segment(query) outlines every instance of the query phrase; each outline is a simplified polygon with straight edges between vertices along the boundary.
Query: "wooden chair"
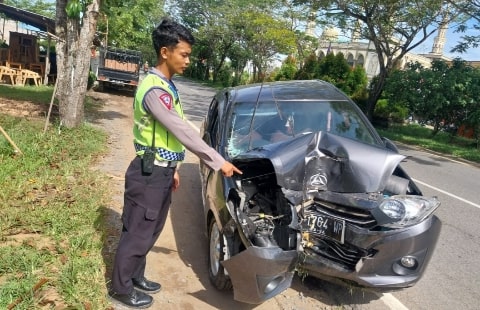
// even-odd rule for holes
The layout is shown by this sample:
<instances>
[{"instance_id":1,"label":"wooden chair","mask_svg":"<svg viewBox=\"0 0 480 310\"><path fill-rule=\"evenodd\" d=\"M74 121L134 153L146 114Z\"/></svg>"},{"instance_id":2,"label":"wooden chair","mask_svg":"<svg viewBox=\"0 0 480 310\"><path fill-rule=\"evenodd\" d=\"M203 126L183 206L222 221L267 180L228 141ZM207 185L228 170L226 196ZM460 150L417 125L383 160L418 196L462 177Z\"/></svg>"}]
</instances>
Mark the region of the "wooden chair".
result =
<instances>
[{"instance_id":1,"label":"wooden chair","mask_svg":"<svg viewBox=\"0 0 480 310\"><path fill-rule=\"evenodd\" d=\"M44 76L44 64L40 63L33 63L29 64L29 70L36 72L42 77Z\"/></svg>"},{"instance_id":2,"label":"wooden chair","mask_svg":"<svg viewBox=\"0 0 480 310\"><path fill-rule=\"evenodd\" d=\"M23 67L25 66L21 63L13 62L8 62L7 60L6 65L6 66L12 68L20 70L22 70L22 65Z\"/></svg>"},{"instance_id":3,"label":"wooden chair","mask_svg":"<svg viewBox=\"0 0 480 310\"><path fill-rule=\"evenodd\" d=\"M3 78L3 76L8 76L10 79L10 83L13 85L15 85L15 83L17 76L18 73L17 70L4 66L0 66L0 80L4 79Z\"/></svg>"},{"instance_id":4,"label":"wooden chair","mask_svg":"<svg viewBox=\"0 0 480 310\"><path fill-rule=\"evenodd\" d=\"M33 79L36 86L37 86L41 85L42 81L42 80L41 76L37 73L33 71L24 69L20 71L21 80L21 84L24 86L28 78L29 79Z\"/></svg>"}]
</instances>

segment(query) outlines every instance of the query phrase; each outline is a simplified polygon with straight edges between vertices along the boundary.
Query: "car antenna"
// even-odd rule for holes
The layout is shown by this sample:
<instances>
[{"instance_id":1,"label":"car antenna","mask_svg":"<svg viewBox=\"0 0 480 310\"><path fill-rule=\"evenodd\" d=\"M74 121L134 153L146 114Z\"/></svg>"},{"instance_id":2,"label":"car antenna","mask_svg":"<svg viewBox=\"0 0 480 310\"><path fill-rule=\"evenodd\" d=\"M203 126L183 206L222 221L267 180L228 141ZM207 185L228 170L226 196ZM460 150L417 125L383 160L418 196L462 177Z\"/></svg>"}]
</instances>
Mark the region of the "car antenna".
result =
<instances>
[{"instance_id":1,"label":"car antenna","mask_svg":"<svg viewBox=\"0 0 480 310\"><path fill-rule=\"evenodd\" d=\"M250 123L249 134L250 134L249 141L248 150L252 149L251 148L252 140L252 135L253 125L255 117L259 102L260 95L264 85L264 81L265 79L263 77L257 96L253 113L252 118Z\"/></svg>"},{"instance_id":2,"label":"car antenna","mask_svg":"<svg viewBox=\"0 0 480 310\"><path fill-rule=\"evenodd\" d=\"M273 100L274 100L277 111L278 115L279 113L280 120L284 121L283 120L283 113L278 103L276 96L275 96L273 87L271 87L271 91ZM293 113L293 111L291 116L290 114L287 118L287 122L288 126L290 126L292 132L292 136L295 137L294 124Z\"/></svg>"},{"instance_id":3,"label":"car antenna","mask_svg":"<svg viewBox=\"0 0 480 310\"><path fill-rule=\"evenodd\" d=\"M283 121L283 114L278 104L277 98L275 96L273 87L272 86L271 91L272 97L274 100L277 111L277 113L278 113L281 120Z\"/></svg>"}]
</instances>

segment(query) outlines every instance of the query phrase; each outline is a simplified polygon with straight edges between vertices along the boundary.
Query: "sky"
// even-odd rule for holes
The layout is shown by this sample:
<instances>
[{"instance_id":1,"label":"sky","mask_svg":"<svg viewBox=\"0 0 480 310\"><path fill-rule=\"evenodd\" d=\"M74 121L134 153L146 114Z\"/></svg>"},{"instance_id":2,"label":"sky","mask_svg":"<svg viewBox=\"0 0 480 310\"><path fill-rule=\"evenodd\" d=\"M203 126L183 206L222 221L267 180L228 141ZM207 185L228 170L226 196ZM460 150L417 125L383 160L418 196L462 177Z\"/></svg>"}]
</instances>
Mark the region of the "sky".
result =
<instances>
[{"instance_id":1,"label":"sky","mask_svg":"<svg viewBox=\"0 0 480 310\"><path fill-rule=\"evenodd\" d=\"M450 27L447 31L447 39L444 48L444 55L451 58L455 58L458 57L468 61L480 61L480 47L475 48L471 48L462 54L458 53L451 53L450 51L460 40L461 42L461 37L467 34L474 35L480 35L479 31L468 31L464 33L456 33L454 27ZM432 49L434 39L438 33L435 33L430 37L418 47L413 51L420 54L430 53Z\"/></svg>"},{"instance_id":2,"label":"sky","mask_svg":"<svg viewBox=\"0 0 480 310\"><path fill-rule=\"evenodd\" d=\"M467 31L463 33L459 33L455 32L456 27L452 26L447 30L447 36L443 52L444 56L451 58L460 58L464 60L471 61L480 61L480 47L468 49L465 53L454 53L450 52L453 47L460 41L462 36L467 35L472 35L476 36L480 35L480 30L473 30ZM426 54L431 53L434 39L437 35L437 32L435 32L421 44L410 52L418 54ZM350 34L344 35L339 29L339 39L347 41L350 40ZM317 28L315 34L320 36L323 30L321 28Z\"/></svg>"}]
</instances>

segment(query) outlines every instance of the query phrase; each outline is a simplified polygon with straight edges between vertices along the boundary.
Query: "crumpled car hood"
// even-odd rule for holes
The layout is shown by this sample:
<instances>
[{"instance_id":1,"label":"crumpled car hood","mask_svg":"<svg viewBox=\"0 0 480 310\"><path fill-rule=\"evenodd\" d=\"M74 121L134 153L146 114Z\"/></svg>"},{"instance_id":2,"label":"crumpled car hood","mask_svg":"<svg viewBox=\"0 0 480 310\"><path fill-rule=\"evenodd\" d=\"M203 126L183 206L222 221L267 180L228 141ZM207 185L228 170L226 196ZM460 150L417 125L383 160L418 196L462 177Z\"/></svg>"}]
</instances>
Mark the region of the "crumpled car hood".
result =
<instances>
[{"instance_id":1,"label":"crumpled car hood","mask_svg":"<svg viewBox=\"0 0 480 310\"><path fill-rule=\"evenodd\" d=\"M380 192L384 190L386 182L397 166L405 157L388 149L360 142L321 131L321 132L305 134L284 142L266 145L236 156L235 160L262 158L269 158L275 170L278 185L286 189L298 191L304 190L307 181L319 185L318 189L345 193Z\"/></svg>"}]
</instances>

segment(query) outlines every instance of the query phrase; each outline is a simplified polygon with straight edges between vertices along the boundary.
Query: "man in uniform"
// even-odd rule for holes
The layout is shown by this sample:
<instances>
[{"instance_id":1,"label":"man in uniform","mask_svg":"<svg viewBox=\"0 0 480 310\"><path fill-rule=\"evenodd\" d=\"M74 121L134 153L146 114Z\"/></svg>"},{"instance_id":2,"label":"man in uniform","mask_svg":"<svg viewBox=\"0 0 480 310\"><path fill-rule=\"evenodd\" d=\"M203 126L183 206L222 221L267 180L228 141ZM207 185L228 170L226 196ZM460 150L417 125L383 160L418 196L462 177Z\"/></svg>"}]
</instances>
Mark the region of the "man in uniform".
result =
<instances>
[{"instance_id":1,"label":"man in uniform","mask_svg":"<svg viewBox=\"0 0 480 310\"><path fill-rule=\"evenodd\" d=\"M225 176L230 177L235 173L241 174L241 171L206 144L192 127L185 122L181 102L176 88L172 80L174 74L182 74L190 62L189 58L194 39L190 31L183 26L165 17L151 34L158 59L157 65L151 69L138 88L134 100L134 143L137 155L131 162L125 174L125 183L124 206L122 217L123 227L115 258L109 295L115 301L133 308L146 308L152 304L153 299L149 294L159 292L161 284L146 279L145 274L146 256L157 240L165 224L171 200L171 192L179 187L178 165L185 157L185 147L195 154L210 167L215 170L221 170Z\"/></svg>"}]
</instances>

